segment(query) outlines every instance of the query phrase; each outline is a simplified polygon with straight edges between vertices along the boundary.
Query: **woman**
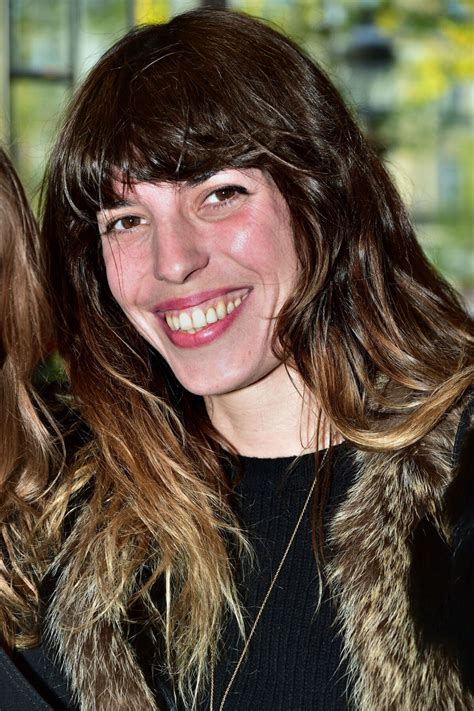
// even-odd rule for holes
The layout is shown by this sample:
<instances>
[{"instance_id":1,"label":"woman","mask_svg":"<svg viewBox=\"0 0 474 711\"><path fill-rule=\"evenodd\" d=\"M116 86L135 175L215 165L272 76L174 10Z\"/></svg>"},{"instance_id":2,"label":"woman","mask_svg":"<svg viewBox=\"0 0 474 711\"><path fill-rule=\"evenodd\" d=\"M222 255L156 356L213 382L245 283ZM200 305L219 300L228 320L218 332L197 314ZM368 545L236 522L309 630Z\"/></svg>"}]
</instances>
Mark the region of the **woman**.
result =
<instances>
[{"instance_id":1,"label":"woman","mask_svg":"<svg viewBox=\"0 0 474 711\"><path fill-rule=\"evenodd\" d=\"M167 24L137 28L117 43L97 64L73 100L49 166L44 201L44 240L56 312L59 343L78 410L92 432L67 475L71 497L50 501L50 517L63 521L64 539L49 582L44 627L45 655L56 654L80 709L200 708L205 709L425 709L472 708L473 696L463 669L464 647L449 616L450 577L464 542L459 525L471 511L451 505L461 444L468 426L467 392L472 375L472 326L457 297L426 261L394 187L326 77L296 46L266 25L237 13L199 10L180 15Z\"/></svg>"},{"instance_id":2,"label":"woman","mask_svg":"<svg viewBox=\"0 0 474 711\"><path fill-rule=\"evenodd\" d=\"M51 524L42 520L47 498L44 493L52 486L53 473L59 471L62 459L61 442L52 416L34 379L35 369L46 356L51 345L52 329L50 310L46 295L36 224L19 179L6 153L0 148L0 396L1 407L0 428L0 596L1 622L0 677L7 669L10 673L14 667L4 651L37 643L39 630L38 583L48 566L51 547L58 539ZM1 684L0 706L3 710L5 685Z\"/></svg>"}]
</instances>

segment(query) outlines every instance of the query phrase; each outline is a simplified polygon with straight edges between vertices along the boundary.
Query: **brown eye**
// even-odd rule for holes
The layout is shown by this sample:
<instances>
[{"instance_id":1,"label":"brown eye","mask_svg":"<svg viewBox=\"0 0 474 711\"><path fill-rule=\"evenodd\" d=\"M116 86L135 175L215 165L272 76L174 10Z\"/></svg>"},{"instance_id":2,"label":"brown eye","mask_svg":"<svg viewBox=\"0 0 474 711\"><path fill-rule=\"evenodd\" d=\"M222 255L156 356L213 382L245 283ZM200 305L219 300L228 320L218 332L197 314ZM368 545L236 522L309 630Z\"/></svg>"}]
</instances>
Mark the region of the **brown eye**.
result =
<instances>
[{"instance_id":1,"label":"brown eye","mask_svg":"<svg viewBox=\"0 0 474 711\"><path fill-rule=\"evenodd\" d=\"M141 224L141 218L136 216L127 216L125 217L120 219L116 224L117 227L119 222L123 223L122 224L122 229L126 230L131 228L136 227Z\"/></svg>"},{"instance_id":2,"label":"brown eye","mask_svg":"<svg viewBox=\"0 0 474 711\"><path fill-rule=\"evenodd\" d=\"M234 186L229 186L215 191L215 195L217 199L217 200L222 201L226 200L232 197L236 194L237 190Z\"/></svg>"},{"instance_id":3,"label":"brown eye","mask_svg":"<svg viewBox=\"0 0 474 711\"><path fill-rule=\"evenodd\" d=\"M131 230L139 226L144 223L144 218L137 216L131 215L127 215L111 222L107 227L107 232L118 232Z\"/></svg>"},{"instance_id":4,"label":"brown eye","mask_svg":"<svg viewBox=\"0 0 474 711\"><path fill-rule=\"evenodd\" d=\"M244 187L237 185L229 185L215 190L209 195L207 199L208 203L213 204L220 204L225 202L230 201L238 195L247 194L249 193Z\"/></svg>"}]
</instances>

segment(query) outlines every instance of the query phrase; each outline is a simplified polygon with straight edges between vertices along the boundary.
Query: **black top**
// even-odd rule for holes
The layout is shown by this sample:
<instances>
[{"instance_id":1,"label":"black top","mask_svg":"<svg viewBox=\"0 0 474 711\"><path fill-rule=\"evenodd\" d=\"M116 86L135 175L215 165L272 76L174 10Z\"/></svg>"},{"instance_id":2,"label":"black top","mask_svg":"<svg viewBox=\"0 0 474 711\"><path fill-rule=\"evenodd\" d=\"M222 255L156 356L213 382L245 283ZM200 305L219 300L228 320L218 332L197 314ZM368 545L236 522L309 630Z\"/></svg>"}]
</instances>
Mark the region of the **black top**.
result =
<instances>
[{"instance_id":1,"label":"black top","mask_svg":"<svg viewBox=\"0 0 474 711\"><path fill-rule=\"evenodd\" d=\"M347 707L345 696L346 683L345 669L341 661L341 648L333 607L324 588L319 608L320 583L312 543L311 508L310 504L306 510L293 543L250 642L246 658L237 675L225 702L226 711L249 709L264 711L344 711ZM236 508L255 552L255 563L243 578L242 597L248 615L247 630L252 625L289 541L315 476L315 456L307 454L294 463L294 458L272 459L242 458L242 477L236 489ZM216 669L214 708L218 708L243 646L234 620L225 632L221 657ZM328 509L332 509L345 496L353 474L353 468L346 444L334 448L332 488L330 492ZM209 699L202 704L202 711L209 708Z\"/></svg>"}]
</instances>

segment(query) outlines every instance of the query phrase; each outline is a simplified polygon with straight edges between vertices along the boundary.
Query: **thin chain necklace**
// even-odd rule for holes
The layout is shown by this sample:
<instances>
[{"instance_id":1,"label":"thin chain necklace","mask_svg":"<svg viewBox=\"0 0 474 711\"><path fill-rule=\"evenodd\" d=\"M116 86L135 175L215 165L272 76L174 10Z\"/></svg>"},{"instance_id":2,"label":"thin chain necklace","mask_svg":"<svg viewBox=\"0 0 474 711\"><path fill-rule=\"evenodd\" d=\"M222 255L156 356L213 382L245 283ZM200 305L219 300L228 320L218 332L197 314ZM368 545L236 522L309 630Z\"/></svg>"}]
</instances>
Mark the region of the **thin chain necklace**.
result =
<instances>
[{"instance_id":1,"label":"thin chain necklace","mask_svg":"<svg viewBox=\"0 0 474 711\"><path fill-rule=\"evenodd\" d=\"M316 483L317 477L325 462L329 449L327 448L312 483L305 501L287 545L276 571L273 576L267 591L256 616L248 635L243 648L222 698L217 711L223 711L223 709L231 688L236 678L244 660L246 653L269 598L279 576L288 555L312 496ZM215 664L213 659L210 680L210 711L214 711L215 679Z\"/></svg>"}]
</instances>

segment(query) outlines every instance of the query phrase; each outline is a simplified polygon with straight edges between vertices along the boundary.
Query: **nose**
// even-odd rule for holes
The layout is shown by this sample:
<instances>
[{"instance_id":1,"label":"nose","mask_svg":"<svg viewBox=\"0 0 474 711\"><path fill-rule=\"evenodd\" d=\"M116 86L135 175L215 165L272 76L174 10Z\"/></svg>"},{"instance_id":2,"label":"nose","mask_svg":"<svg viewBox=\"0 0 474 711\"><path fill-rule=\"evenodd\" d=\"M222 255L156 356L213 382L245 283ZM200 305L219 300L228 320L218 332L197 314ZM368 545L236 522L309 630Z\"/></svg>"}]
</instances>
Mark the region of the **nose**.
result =
<instances>
[{"instance_id":1,"label":"nose","mask_svg":"<svg viewBox=\"0 0 474 711\"><path fill-rule=\"evenodd\" d=\"M209 261L209 255L205 245L205 240L196 228L190 221L183 218L176 218L160 225L156 232L153 242L153 270L155 278L161 281L179 284L183 283L195 274L206 267Z\"/></svg>"}]
</instances>

